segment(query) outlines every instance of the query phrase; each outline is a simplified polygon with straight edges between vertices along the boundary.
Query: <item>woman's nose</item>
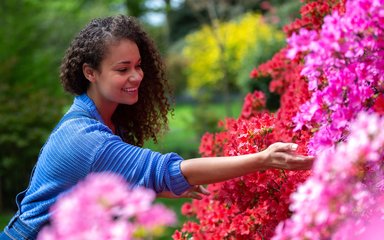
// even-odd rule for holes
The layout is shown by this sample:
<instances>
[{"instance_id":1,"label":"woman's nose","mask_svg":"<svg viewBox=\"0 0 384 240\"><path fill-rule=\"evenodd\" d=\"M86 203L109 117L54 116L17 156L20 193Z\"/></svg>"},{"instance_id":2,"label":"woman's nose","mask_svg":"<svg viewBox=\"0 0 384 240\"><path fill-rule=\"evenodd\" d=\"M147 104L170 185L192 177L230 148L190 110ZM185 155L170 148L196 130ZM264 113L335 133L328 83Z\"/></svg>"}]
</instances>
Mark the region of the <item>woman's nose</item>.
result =
<instances>
[{"instance_id":1,"label":"woman's nose","mask_svg":"<svg viewBox=\"0 0 384 240\"><path fill-rule=\"evenodd\" d=\"M130 77L129 78L130 81L141 81L143 77L143 75L142 71L138 72L140 71L134 71Z\"/></svg>"}]
</instances>

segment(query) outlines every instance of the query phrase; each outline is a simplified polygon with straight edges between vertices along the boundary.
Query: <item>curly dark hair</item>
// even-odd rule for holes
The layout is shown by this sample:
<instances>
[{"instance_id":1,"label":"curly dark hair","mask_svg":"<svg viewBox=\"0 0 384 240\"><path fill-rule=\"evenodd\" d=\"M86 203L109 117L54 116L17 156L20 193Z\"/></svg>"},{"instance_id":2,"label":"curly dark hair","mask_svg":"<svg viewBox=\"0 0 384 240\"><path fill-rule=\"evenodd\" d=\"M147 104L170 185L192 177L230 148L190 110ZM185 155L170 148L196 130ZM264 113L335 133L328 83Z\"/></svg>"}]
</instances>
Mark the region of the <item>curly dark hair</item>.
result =
<instances>
[{"instance_id":1,"label":"curly dark hair","mask_svg":"<svg viewBox=\"0 0 384 240\"><path fill-rule=\"evenodd\" d=\"M112 121L121 131L122 137L125 142L139 146L143 146L145 140L152 138L157 143L157 135L168 127L167 113L172 109L166 95L172 93L165 76L165 68L161 57L154 43L135 18L121 15L102 18L98 18L93 20L80 31L78 35L74 38L66 52L61 65L60 74L61 83L66 91L75 95L80 95L86 92L90 84L83 74L82 66L85 62L95 69L99 69L101 63L106 53L108 46L113 42L125 39L129 39L137 44L141 57L141 63L144 76L139 89L139 101L133 105L129 105L119 104L112 117Z\"/></svg>"}]
</instances>

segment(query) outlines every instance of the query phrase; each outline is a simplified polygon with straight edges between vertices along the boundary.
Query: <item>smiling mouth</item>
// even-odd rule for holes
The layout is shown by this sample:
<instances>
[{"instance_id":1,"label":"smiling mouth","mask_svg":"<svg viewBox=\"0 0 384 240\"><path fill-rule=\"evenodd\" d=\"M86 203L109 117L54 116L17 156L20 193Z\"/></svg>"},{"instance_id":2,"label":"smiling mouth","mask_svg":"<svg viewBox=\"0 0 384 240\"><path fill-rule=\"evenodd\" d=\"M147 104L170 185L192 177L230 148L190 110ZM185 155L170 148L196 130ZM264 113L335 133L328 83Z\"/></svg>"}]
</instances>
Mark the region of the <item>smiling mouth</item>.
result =
<instances>
[{"instance_id":1,"label":"smiling mouth","mask_svg":"<svg viewBox=\"0 0 384 240\"><path fill-rule=\"evenodd\" d=\"M123 93L124 92L131 93L137 92L138 88L122 88Z\"/></svg>"}]
</instances>

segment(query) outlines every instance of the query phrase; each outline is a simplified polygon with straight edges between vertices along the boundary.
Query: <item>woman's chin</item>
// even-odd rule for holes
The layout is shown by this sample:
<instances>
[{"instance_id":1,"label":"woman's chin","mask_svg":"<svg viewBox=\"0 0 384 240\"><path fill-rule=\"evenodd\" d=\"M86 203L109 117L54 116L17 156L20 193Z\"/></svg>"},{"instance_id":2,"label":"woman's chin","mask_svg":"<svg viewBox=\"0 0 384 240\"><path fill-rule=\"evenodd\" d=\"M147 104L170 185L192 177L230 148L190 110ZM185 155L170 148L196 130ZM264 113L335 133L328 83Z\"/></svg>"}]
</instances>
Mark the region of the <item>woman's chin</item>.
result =
<instances>
[{"instance_id":1,"label":"woman's chin","mask_svg":"<svg viewBox=\"0 0 384 240\"><path fill-rule=\"evenodd\" d=\"M138 101L138 97L134 98L132 98L128 100L125 101L124 104L129 105L133 105L137 103Z\"/></svg>"}]
</instances>

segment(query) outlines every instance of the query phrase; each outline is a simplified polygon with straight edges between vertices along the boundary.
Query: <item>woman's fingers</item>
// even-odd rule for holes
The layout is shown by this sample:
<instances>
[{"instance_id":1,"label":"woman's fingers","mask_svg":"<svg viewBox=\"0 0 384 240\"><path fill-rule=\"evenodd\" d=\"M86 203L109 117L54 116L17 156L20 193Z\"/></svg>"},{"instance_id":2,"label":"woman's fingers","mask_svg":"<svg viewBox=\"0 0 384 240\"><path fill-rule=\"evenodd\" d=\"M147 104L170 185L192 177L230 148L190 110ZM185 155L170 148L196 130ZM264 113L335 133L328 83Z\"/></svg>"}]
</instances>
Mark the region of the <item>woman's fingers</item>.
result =
<instances>
[{"instance_id":1,"label":"woman's fingers","mask_svg":"<svg viewBox=\"0 0 384 240\"><path fill-rule=\"evenodd\" d=\"M189 192L187 196L189 198L200 200L202 199L202 196L196 192Z\"/></svg>"},{"instance_id":2,"label":"woman's fingers","mask_svg":"<svg viewBox=\"0 0 384 240\"><path fill-rule=\"evenodd\" d=\"M314 156L307 156L297 155L293 152L297 151L298 145L294 143L290 143L276 142L268 147L266 150L269 152L270 166L273 168L285 169L290 170L307 170L311 169L314 160Z\"/></svg>"},{"instance_id":3,"label":"woman's fingers","mask_svg":"<svg viewBox=\"0 0 384 240\"><path fill-rule=\"evenodd\" d=\"M195 199L200 200L202 199L202 195L209 195L210 193L204 186L200 185L195 185L181 196L182 197L187 198L191 198Z\"/></svg>"},{"instance_id":4,"label":"woman's fingers","mask_svg":"<svg viewBox=\"0 0 384 240\"><path fill-rule=\"evenodd\" d=\"M313 165L314 157L312 156L292 155L294 154L285 153L284 159L282 159L281 163L283 163L282 169L294 170L307 170L311 169L312 165Z\"/></svg>"},{"instance_id":5,"label":"woman's fingers","mask_svg":"<svg viewBox=\"0 0 384 240\"><path fill-rule=\"evenodd\" d=\"M298 147L298 145L294 143L289 143L277 142L273 144L269 147L272 147L272 150L278 152L283 152L296 151Z\"/></svg>"},{"instance_id":6,"label":"woman's fingers","mask_svg":"<svg viewBox=\"0 0 384 240\"><path fill-rule=\"evenodd\" d=\"M272 168L291 170L307 170L311 169L314 160L314 156L308 156L296 155L293 151L293 149L297 148L297 144L287 143L277 143L276 145L271 147L269 154L269 166Z\"/></svg>"},{"instance_id":7,"label":"woman's fingers","mask_svg":"<svg viewBox=\"0 0 384 240\"><path fill-rule=\"evenodd\" d=\"M202 185L197 185L197 190L195 191L205 195L209 195L211 193Z\"/></svg>"},{"instance_id":8,"label":"woman's fingers","mask_svg":"<svg viewBox=\"0 0 384 240\"><path fill-rule=\"evenodd\" d=\"M291 170L307 170L311 169L314 161L314 157L312 156L294 156L292 160L291 167L292 167Z\"/></svg>"}]
</instances>

